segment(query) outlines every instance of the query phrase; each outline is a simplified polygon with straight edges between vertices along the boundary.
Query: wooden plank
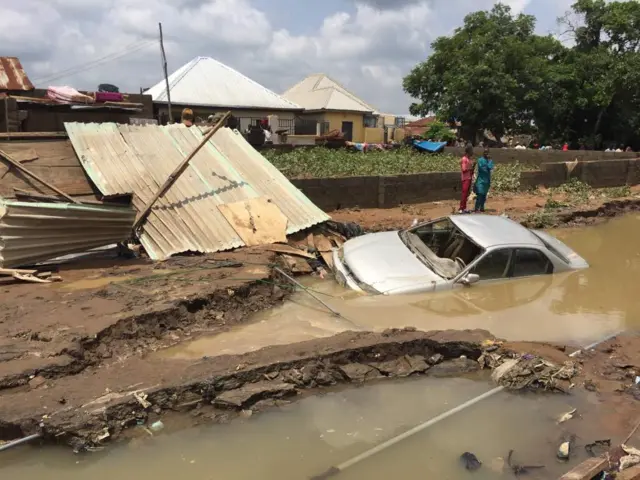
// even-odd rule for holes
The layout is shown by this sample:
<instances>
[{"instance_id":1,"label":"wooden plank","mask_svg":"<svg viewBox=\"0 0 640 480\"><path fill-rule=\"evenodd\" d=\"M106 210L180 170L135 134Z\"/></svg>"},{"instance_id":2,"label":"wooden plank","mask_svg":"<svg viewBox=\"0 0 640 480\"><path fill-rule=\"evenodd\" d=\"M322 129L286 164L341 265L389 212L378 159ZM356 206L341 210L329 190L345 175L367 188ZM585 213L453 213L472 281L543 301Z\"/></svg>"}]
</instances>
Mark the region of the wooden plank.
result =
<instances>
[{"instance_id":1,"label":"wooden plank","mask_svg":"<svg viewBox=\"0 0 640 480\"><path fill-rule=\"evenodd\" d=\"M29 170L70 195L95 195L93 188L84 171L80 166L74 167L38 167L39 159L29 164ZM0 179L0 195L6 197L13 198L14 194L14 189L29 191L45 194L51 194L50 190L40 183L15 169L11 168L9 172ZM0 165L6 165L4 162L0 161Z\"/></svg>"},{"instance_id":2,"label":"wooden plank","mask_svg":"<svg viewBox=\"0 0 640 480\"><path fill-rule=\"evenodd\" d=\"M0 132L0 138L6 139L9 138L15 139L30 138L67 138L68 136L66 132L61 132Z\"/></svg>"},{"instance_id":3,"label":"wooden plank","mask_svg":"<svg viewBox=\"0 0 640 480\"><path fill-rule=\"evenodd\" d=\"M80 167L81 165L69 140L51 139L53 140L23 141L25 140L16 141L0 142L0 149L8 153L13 157L25 154L21 153L33 149L37 156L37 160L33 165L41 166L72 167Z\"/></svg>"},{"instance_id":4,"label":"wooden plank","mask_svg":"<svg viewBox=\"0 0 640 480\"><path fill-rule=\"evenodd\" d=\"M286 230L288 219L275 204L265 197L260 197L243 201L218 206L219 211L235 230L246 246L253 246L277 243L286 243Z\"/></svg>"},{"instance_id":5,"label":"wooden plank","mask_svg":"<svg viewBox=\"0 0 640 480\"><path fill-rule=\"evenodd\" d=\"M330 252L334 249L330 241L326 236L317 234L314 238L315 240L315 244L318 251L323 252Z\"/></svg>"},{"instance_id":6,"label":"wooden plank","mask_svg":"<svg viewBox=\"0 0 640 480\"><path fill-rule=\"evenodd\" d=\"M590 480L595 476L600 473L606 468L608 467L608 459L604 457L594 457L586 460L559 478L559 480Z\"/></svg>"},{"instance_id":7,"label":"wooden plank","mask_svg":"<svg viewBox=\"0 0 640 480\"><path fill-rule=\"evenodd\" d=\"M315 255L311 254L307 252L293 247L289 245L275 244L268 245L261 246L262 249L274 252L293 255L310 259L316 259Z\"/></svg>"},{"instance_id":8,"label":"wooden plank","mask_svg":"<svg viewBox=\"0 0 640 480\"><path fill-rule=\"evenodd\" d=\"M286 254L281 255L281 256L290 271L294 273L300 273L305 274L314 272L313 270L306 260L300 258L296 258Z\"/></svg>"},{"instance_id":9,"label":"wooden plank","mask_svg":"<svg viewBox=\"0 0 640 480\"><path fill-rule=\"evenodd\" d=\"M37 273L37 270L21 269L12 269L0 268L0 275L12 276L17 273L24 274L33 274Z\"/></svg>"},{"instance_id":10,"label":"wooden plank","mask_svg":"<svg viewBox=\"0 0 640 480\"><path fill-rule=\"evenodd\" d=\"M0 151L0 157L2 157L13 166L19 170L24 174L38 181L56 193L62 196L68 200L73 203L80 203L76 200L75 200L67 194L42 178L25 167L18 162L13 159L9 154L1 150Z\"/></svg>"},{"instance_id":11,"label":"wooden plank","mask_svg":"<svg viewBox=\"0 0 640 480\"><path fill-rule=\"evenodd\" d=\"M314 237L312 232L309 232L307 236L307 245L309 250L312 251L317 249L314 241Z\"/></svg>"},{"instance_id":12,"label":"wooden plank","mask_svg":"<svg viewBox=\"0 0 640 480\"><path fill-rule=\"evenodd\" d=\"M6 152L11 155L13 159L19 162L26 162L36 160L40 158L34 148L28 148L21 151L10 153L12 152Z\"/></svg>"}]
</instances>

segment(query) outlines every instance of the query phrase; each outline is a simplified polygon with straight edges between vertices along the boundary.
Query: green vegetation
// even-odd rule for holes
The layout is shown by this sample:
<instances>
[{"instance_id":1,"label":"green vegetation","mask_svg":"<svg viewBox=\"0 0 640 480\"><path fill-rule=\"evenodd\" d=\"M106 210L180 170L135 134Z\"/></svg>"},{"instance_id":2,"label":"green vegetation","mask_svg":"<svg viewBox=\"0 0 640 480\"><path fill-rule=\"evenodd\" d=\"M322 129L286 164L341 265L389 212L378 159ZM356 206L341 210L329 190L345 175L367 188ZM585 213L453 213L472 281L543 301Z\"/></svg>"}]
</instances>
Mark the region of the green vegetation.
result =
<instances>
[{"instance_id":1,"label":"green vegetation","mask_svg":"<svg viewBox=\"0 0 640 480\"><path fill-rule=\"evenodd\" d=\"M279 153L273 150L267 150L262 152L264 156L280 170L287 178L317 178L380 175L391 175L430 172L447 172L459 170L459 158L449 154L433 155L423 154L415 151L411 148L405 148L389 151L370 151L365 154L342 149L311 148L309 149L298 149L285 153Z\"/></svg>"},{"instance_id":2,"label":"green vegetation","mask_svg":"<svg viewBox=\"0 0 640 480\"><path fill-rule=\"evenodd\" d=\"M452 131L450 127L445 123L439 121L435 121L430 124L425 132L422 136L425 139L430 139L434 141L451 142L457 141L456 135Z\"/></svg>"},{"instance_id":3,"label":"green vegetation","mask_svg":"<svg viewBox=\"0 0 640 480\"><path fill-rule=\"evenodd\" d=\"M288 178L318 178L409 174L433 172L457 172L460 168L460 159L450 154L431 155L417 152L409 147L390 151L372 151L365 154L342 149L310 148L312 149L297 149L283 154L273 150L264 150L262 154ZM521 164L497 164L492 177L492 193L519 191L521 174L524 168Z\"/></svg>"},{"instance_id":4,"label":"green vegetation","mask_svg":"<svg viewBox=\"0 0 640 480\"><path fill-rule=\"evenodd\" d=\"M633 0L608 2L604 0L576 0L565 17L559 21L571 44L562 42L551 35L542 36L535 33L535 17L523 14L513 15L509 6L498 4L491 10L475 12L465 17L463 25L450 36L440 37L432 44L432 54L427 60L416 66L404 80L404 90L418 101L411 106L411 114L426 115L433 112L446 121L456 120L462 123L464 138L473 138L477 132L489 130L497 140L508 134L531 134L542 144L561 144L568 141L574 149L583 144L588 148L631 146L640 150L640 2Z\"/></svg>"}]
</instances>

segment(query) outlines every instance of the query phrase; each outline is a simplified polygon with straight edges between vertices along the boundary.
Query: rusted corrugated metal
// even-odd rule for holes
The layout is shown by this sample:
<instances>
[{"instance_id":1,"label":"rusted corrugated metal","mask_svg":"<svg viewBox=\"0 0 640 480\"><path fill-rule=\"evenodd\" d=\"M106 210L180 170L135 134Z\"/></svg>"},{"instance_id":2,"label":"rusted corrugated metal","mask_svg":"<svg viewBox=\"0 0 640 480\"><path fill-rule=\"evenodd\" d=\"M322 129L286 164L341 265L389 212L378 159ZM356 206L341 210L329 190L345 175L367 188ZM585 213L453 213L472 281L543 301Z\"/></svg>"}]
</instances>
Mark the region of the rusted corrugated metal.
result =
<instances>
[{"instance_id":1,"label":"rusted corrugated metal","mask_svg":"<svg viewBox=\"0 0 640 480\"><path fill-rule=\"evenodd\" d=\"M83 205L64 203L46 203L22 202L0 198L0 267L14 267L35 263L71 253L81 252L94 248L126 240L130 236L136 213L132 208Z\"/></svg>"},{"instance_id":2,"label":"rusted corrugated metal","mask_svg":"<svg viewBox=\"0 0 640 480\"><path fill-rule=\"evenodd\" d=\"M157 201L145 223L139 238L151 258L159 260L184 251L213 252L244 246L243 241L217 208L220 205L265 196L271 199L288 219L287 234L293 233L330 219L238 133L223 127L213 137L194 157L189 166L162 198ZM65 128L87 174L104 195L134 193L134 208L141 210L182 160L198 145L202 138L200 130L179 125L163 126L138 126L109 123L95 124L66 123Z\"/></svg>"},{"instance_id":3,"label":"rusted corrugated metal","mask_svg":"<svg viewBox=\"0 0 640 480\"><path fill-rule=\"evenodd\" d=\"M23 91L33 90L34 86L29 79L21 64L19 59L15 57L0 57L0 90Z\"/></svg>"}]
</instances>

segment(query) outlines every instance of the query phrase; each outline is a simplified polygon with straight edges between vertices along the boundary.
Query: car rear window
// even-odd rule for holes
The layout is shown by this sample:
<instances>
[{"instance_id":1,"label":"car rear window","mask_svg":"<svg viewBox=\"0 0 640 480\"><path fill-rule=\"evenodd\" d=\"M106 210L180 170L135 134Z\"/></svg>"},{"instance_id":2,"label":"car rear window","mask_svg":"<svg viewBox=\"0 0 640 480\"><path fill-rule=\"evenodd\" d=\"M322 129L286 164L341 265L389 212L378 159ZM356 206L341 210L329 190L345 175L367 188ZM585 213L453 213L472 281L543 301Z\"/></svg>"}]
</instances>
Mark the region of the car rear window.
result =
<instances>
[{"instance_id":1,"label":"car rear window","mask_svg":"<svg viewBox=\"0 0 640 480\"><path fill-rule=\"evenodd\" d=\"M545 237L534 230L531 230L543 243L548 250L569 265L570 261L565 254L572 253L569 251L564 253L562 252L548 241Z\"/></svg>"}]
</instances>

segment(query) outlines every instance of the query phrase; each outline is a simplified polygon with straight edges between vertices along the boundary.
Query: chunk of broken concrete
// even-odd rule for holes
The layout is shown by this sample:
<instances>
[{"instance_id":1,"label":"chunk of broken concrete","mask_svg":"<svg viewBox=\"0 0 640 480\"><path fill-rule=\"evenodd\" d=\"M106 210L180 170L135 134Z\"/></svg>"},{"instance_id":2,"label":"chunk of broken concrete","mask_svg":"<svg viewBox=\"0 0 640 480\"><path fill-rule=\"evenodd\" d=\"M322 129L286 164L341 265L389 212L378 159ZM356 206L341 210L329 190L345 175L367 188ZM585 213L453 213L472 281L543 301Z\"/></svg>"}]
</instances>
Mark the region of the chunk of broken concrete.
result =
<instances>
[{"instance_id":1,"label":"chunk of broken concrete","mask_svg":"<svg viewBox=\"0 0 640 480\"><path fill-rule=\"evenodd\" d=\"M429 369L430 367L422 356L411 356L407 355L390 361L372 363L370 365L378 370L382 373L389 376L405 377L417 373L422 373Z\"/></svg>"},{"instance_id":2,"label":"chunk of broken concrete","mask_svg":"<svg viewBox=\"0 0 640 480\"><path fill-rule=\"evenodd\" d=\"M371 366L358 363L349 364L340 366L340 369L349 380L353 382L362 382L382 377L382 376L379 370Z\"/></svg>"},{"instance_id":3,"label":"chunk of broken concrete","mask_svg":"<svg viewBox=\"0 0 640 480\"><path fill-rule=\"evenodd\" d=\"M294 385L283 383L257 382L258 383L247 384L237 389L227 391L220 394L213 400L213 405L219 408L234 409L242 409L250 406L260 400L268 398L283 398L296 395L297 391Z\"/></svg>"},{"instance_id":4,"label":"chunk of broken concrete","mask_svg":"<svg viewBox=\"0 0 640 480\"><path fill-rule=\"evenodd\" d=\"M467 358L456 358L458 359L448 360L433 366L427 371L427 376L440 377L445 377L459 375L476 371L480 369L478 362Z\"/></svg>"},{"instance_id":5,"label":"chunk of broken concrete","mask_svg":"<svg viewBox=\"0 0 640 480\"><path fill-rule=\"evenodd\" d=\"M31 379L28 383L29 387L32 389L38 388L39 387L46 383L46 379L44 377L40 376L35 376L35 377Z\"/></svg>"}]
</instances>

